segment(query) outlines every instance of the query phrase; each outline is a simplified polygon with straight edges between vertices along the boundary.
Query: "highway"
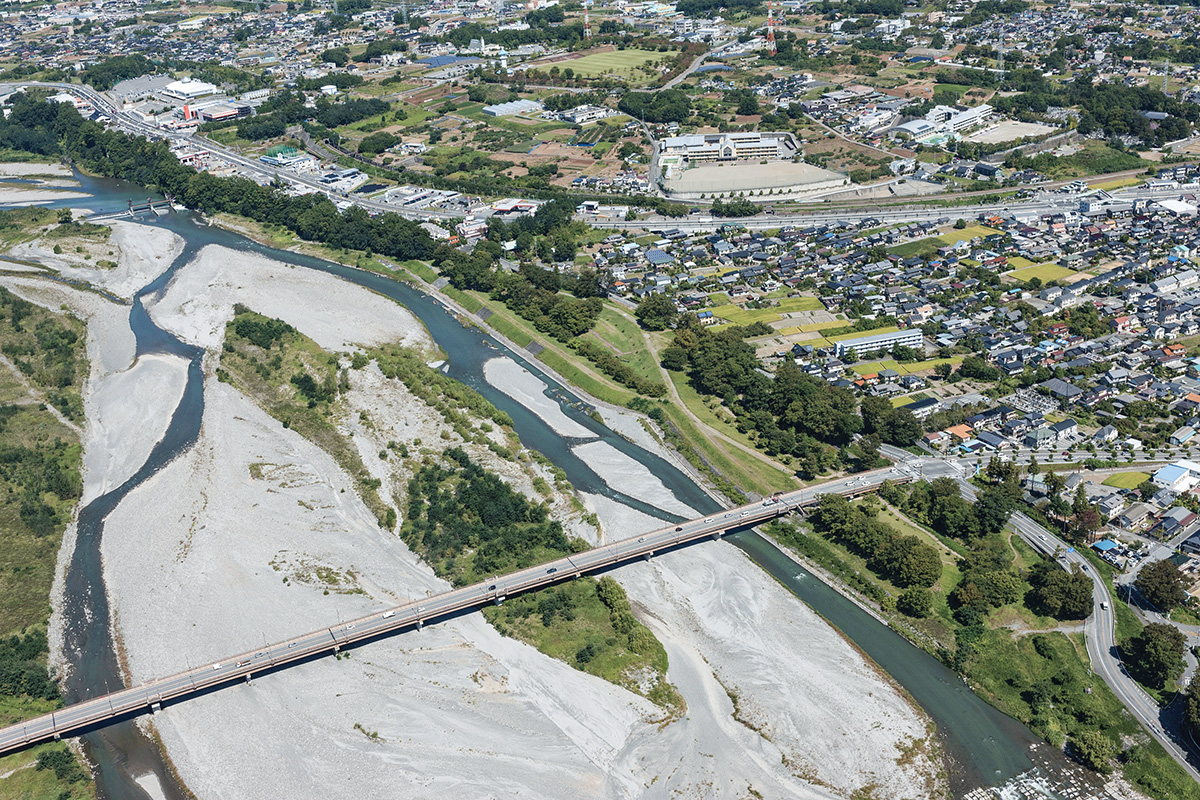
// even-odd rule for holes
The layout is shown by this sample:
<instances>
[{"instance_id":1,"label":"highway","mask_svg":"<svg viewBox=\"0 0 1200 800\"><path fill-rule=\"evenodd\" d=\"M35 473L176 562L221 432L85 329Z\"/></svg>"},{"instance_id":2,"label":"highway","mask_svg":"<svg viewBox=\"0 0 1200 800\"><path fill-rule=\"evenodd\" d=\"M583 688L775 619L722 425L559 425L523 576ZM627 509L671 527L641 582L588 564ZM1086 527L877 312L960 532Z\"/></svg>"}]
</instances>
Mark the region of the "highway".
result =
<instances>
[{"instance_id":1,"label":"highway","mask_svg":"<svg viewBox=\"0 0 1200 800\"><path fill-rule=\"evenodd\" d=\"M769 521L816 501L821 494L835 493L853 496L875 491L883 481L906 482L913 479L907 467L891 467L835 480L725 511L679 523L454 590L379 611L351 621L323 627L280 642L221 658L196 668L87 700L0 730L0 756L49 740L63 738L129 716L156 710L163 705L244 680L249 681L254 674L276 670L337 651L341 648L407 630L412 630L458 613L501 602L507 597L606 569L635 559L652 557L655 553L704 540L718 539L727 532Z\"/></svg>"}]
</instances>

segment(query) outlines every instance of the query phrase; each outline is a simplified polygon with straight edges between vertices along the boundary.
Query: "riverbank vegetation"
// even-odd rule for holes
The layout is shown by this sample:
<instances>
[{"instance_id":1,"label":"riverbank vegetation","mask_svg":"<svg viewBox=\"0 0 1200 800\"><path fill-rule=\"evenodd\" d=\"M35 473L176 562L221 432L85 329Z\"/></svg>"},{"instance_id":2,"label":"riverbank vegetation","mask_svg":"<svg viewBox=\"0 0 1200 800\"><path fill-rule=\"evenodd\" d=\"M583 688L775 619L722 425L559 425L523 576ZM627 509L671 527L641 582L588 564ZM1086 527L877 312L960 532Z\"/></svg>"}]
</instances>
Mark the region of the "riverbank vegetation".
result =
<instances>
[{"instance_id":1,"label":"riverbank vegetation","mask_svg":"<svg viewBox=\"0 0 1200 800\"><path fill-rule=\"evenodd\" d=\"M0 365L0 726L48 713L61 706L59 691L49 672L46 627L50 612L49 597L63 532L70 521L81 493L79 433L55 416L48 402L81 417L80 388L87 369L81 321L27 302L0 287L0 350L13 366ZM55 742L0 759L0 799L45 797L94 798L94 789L86 772L63 745ZM12 221L13 214L0 214L0 225Z\"/></svg>"},{"instance_id":2,"label":"riverbank vegetation","mask_svg":"<svg viewBox=\"0 0 1200 800\"><path fill-rule=\"evenodd\" d=\"M336 427L336 404L341 392L348 388L348 379L339 365L339 356L328 352L281 320L268 318L240 304L235 307L235 316L227 325L217 378L230 383L251 398L270 415L326 451L355 481L358 494L384 527L395 524L395 510L382 501L378 493L379 481L371 476L354 446Z\"/></svg>"},{"instance_id":3,"label":"riverbank vegetation","mask_svg":"<svg viewBox=\"0 0 1200 800\"><path fill-rule=\"evenodd\" d=\"M534 503L473 461L462 449L452 447L443 452L441 461L428 457L407 485L407 505L400 536L440 575L459 587L588 549L588 544L580 539L568 539L560 522L550 519L546 503ZM510 599L484 613L500 633L529 642L546 654L643 695L674 713L682 713L682 699L666 680L667 656L660 642L634 616L624 589L611 577L578 579Z\"/></svg>"},{"instance_id":4,"label":"riverbank vegetation","mask_svg":"<svg viewBox=\"0 0 1200 800\"><path fill-rule=\"evenodd\" d=\"M1103 773L1120 769L1130 782L1154 798L1200 798L1200 791L1157 743L1145 734L1104 683L1092 675L1081 628L1073 625L1092 612L1091 579L1079 572L1066 572L1040 556L1004 527L1015 504L1015 486L1000 483L980 492L973 504L962 497L957 482L944 478L905 486L885 484L879 493L886 506L873 497L855 504L839 496L824 496L805 527L778 521L770 529L774 536L841 580L892 620L893 627L962 675L982 697L1082 763Z\"/></svg>"}]
</instances>

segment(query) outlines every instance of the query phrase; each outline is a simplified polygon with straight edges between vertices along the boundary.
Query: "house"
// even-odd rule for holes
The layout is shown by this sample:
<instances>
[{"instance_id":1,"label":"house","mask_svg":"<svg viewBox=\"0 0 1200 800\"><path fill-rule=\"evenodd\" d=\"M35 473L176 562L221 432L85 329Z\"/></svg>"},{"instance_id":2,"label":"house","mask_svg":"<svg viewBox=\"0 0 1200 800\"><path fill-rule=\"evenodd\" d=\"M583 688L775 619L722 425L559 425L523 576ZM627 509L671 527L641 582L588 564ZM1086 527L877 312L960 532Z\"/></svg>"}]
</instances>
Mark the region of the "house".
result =
<instances>
[{"instance_id":1,"label":"house","mask_svg":"<svg viewBox=\"0 0 1200 800\"><path fill-rule=\"evenodd\" d=\"M1071 440L1079 427L1073 419L1068 419L1052 424L1050 427L1054 433L1057 441L1060 443Z\"/></svg>"},{"instance_id":2,"label":"house","mask_svg":"<svg viewBox=\"0 0 1200 800\"><path fill-rule=\"evenodd\" d=\"M1171 509L1162 516L1156 528L1164 538L1169 538L1179 533L1193 523L1197 517L1195 513L1184 507L1178 506Z\"/></svg>"},{"instance_id":3,"label":"house","mask_svg":"<svg viewBox=\"0 0 1200 800\"><path fill-rule=\"evenodd\" d=\"M1092 442L1096 444L1108 443L1114 441L1118 435L1117 429L1111 425L1105 425L1096 432L1092 437Z\"/></svg>"},{"instance_id":4,"label":"house","mask_svg":"<svg viewBox=\"0 0 1200 800\"><path fill-rule=\"evenodd\" d=\"M1024 442L1024 446L1034 449L1042 448L1051 445L1057 441L1057 436L1051 428L1047 426L1028 431L1025 435Z\"/></svg>"},{"instance_id":5,"label":"house","mask_svg":"<svg viewBox=\"0 0 1200 800\"><path fill-rule=\"evenodd\" d=\"M1125 510L1121 515L1117 517L1116 522L1119 526L1127 530L1136 530L1142 526L1151 513L1150 507L1142 503L1137 503Z\"/></svg>"},{"instance_id":6,"label":"house","mask_svg":"<svg viewBox=\"0 0 1200 800\"><path fill-rule=\"evenodd\" d=\"M1101 515L1103 519L1107 520L1111 519L1124 508L1125 502L1124 498L1118 493L1114 493L1099 499L1095 504L1095 508Z\"/></svg>"},{"instance_id":7,"label":"house","mask_svg":"<svg viewBox=\"0 0 1200 800\"><path fill-rule=\"evenodd\" d=\"M952 437L960 442L964 442L971 438L973 431L970 425L964 424L960 424L948 428L944 431Z\"/></svg>"}]
</instances>

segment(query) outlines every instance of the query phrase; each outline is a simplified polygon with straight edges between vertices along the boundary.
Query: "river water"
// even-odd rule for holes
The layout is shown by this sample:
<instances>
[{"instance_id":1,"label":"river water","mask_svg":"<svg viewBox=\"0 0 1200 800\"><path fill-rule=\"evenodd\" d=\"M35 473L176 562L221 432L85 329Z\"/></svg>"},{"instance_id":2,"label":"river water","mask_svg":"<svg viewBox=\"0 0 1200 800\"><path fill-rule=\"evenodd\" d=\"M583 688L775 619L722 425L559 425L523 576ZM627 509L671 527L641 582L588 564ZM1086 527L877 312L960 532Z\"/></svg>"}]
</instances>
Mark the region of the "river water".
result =
<instances>
[{"instance_id":1,"label":"river water","mask_svg":"<svg viewBox=\"0 0 1200 800\"><path fill-rule=\"evenodd\" d=\"M480 330L464 324L439 301L406 284L311 257L267 248L236 234L198 223L192 214L171 214L142 221L171 229L185 238L186 247L167 272L139 292L129 314L139 353L168 352L190 359L186 388L162 441L154 448L144 465L125 483L88 504L79 512L78 543L67 571L64 622L67 661L74 667L63 689L68 701L84 700L122 684L114 649L100 558L104 520L124 496L197 440L203 408L202 352L153 325L140 300L163 291L176 269L209 243L260 253L284 262L333 274L396 300L419 317L448 358L447 374L469 385L510 415L523 444L539 451L564 470L578 490L605 495L661 519L674 521L676 517L614 490L569 449L575 443L554 432L541 418L486 382L482 367L505 347ZM830 622L893 677L937 724L956 797L978 787L998 787L1033 769L1029 747L1039 740L1025 727L974 696L958 676L803 569L757 533L745 531L727 538L771 575ZM173 785L157 748L129 721L84 737L85 747L96 765L99 796L113 800L150 797L133 779L151 773L159 774L161 788L169 800L185 800L184 791ZM585 405L520 352L505 352L548 384L548 393L569 417L612 446L647 466L679 500L704 514L716 511L719 505L676 465L622 438L587 415ZM83 178L84 189L94 197L73 203L101 211L124 209L128 198L145 198L145 191L117 182Z\"/></svg>"}]
</instances>

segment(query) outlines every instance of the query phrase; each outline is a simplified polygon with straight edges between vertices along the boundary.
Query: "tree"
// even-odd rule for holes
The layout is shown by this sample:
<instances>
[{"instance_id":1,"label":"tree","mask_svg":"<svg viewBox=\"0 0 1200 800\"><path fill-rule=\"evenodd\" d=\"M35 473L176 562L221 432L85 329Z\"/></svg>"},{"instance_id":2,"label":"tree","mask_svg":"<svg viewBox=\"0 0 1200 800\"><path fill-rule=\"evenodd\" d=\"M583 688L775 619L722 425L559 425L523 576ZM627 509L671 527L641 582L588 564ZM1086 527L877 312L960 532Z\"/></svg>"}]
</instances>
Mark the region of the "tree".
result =
<instances>
[{"instance_id":1,"label":"tree","mask_svg":"<svg viewBox=\"0 0 1200 800\"><path fill-rule=\"evenodd\" d=\"M1107 774L1112 771L1112 760L1116 752L1115 745L1111 739L1100 731L1086 730L1080 732L1071 738L1071 750L1081 763L1099 773Z\"/></svg>"},{"instance_id":2,"label":"tree","mask_svg":"<svg viewBox=\"0 0 1200 800\"><path fill-rule=\"evenodd\" d=\"M944 380L949 378L953 370L953 366L948 362L942 362L935 365L934 370L935 374L941 379Z\"/></svg>"},{"instance_id":3,"label":"tree","mask_svg":"<svg viewBox=\"0 0 1200 800\"><path fill-rule=\"evenodd\" d=\"M883 439L891 444L899 446L908 446L913 444L920 438L924 431L920 422L910 410L902 408L895 408L886 418L880 434Z\"/></svg>"},{"instance_id":4,"label":"tree","mask_svg":"<svg viewBox=\"0 0 1200 800\"><path fill-rule=\"evenodd\" d=\"M1184 654L1186 647L1186 640L1182 632L1172 625L1161 623L1150 623L1136 636L1129 640L1123 648L1126 662L1141 682L1154 688L1163 689L1167 684L1180 676L1184 669Z\"/></svg>"},{"instance_id":5,"label":"tree","mask_svg":"<svg viewBox=\"0 0 1200 800\"><path fill-rule=\"evenodd\" d=\"M1012 512L1012 503L1006 494L1000 488L989 488L979 495L974 506L974 511L982 534L987 535L998 533L1007 522Z\"/></svg>"},{"instance_id":6,"label":"tree","mask_svg":"<svg viewBox=\"0 0 1200 800\"><path fill-rule=\"evenodd\" d=\"M1152 480L1148 479L1139 484L1137 489L1143 500L1148 500L1161 489Z\"/></svg>"},{"instance_id":7,"label":"tree","mask_svg":"<svg viewBox=\"0 0 1200 800\"><path fill-rule=\"evenodd\" d=\"M1029 581L1033 588L1025 600L1030 609L1038 613L1061 619L1083 619L1090 615L1093 609L1092 581L1076 566L1072 566L1071 572L1065 572L1049 561L1040 561L1030 570Z\"/></svg>"},{"instance_id":8,"label":"tree","mask_svg":"<svg viewBox=\"0 0 1200 800\"><path fill-rule=\"evenodd\" d=\"M921 541L914 535L895 537L881 547L871 560L870 565L873 570L886 574L895 584L903 588L916 587L931 587L941 576L943 566L936 550Z\"/></svg>"},{"instance_id":9,"label":"tree","mask_svg":"<svg viewBox=\"0 0 1200 800\"><path fill-rule=\"evenodd\" d=\"M897 599L897 609L907 616L920 619L927 617L933 612L933 599L929 591L916 587L909 587L901 592Z\"/></svg>"},{"instance_id":10,"label":"tree","mask_svg":"<svg viewBox=\"0 0 1200 800\"><path fill-rule=\"evenodd\" d=\"M642 327L648 330L659 331L669 328L674 322L678 313L674 303L664 295L658 294L652 294L646 296L638 305L635 311L635 316Z\"/></svg>"},{"instance_id":11,"label":"tree","mask_svg":"<svg viewBox=\"0 0 1200 800\"><path fill-rule=\"evenodd\" d=\"M1139 572L1135 580L1135 585L1141 595L1163 613L1182 605L1187 601L1186 580L1182 572L1169 560L1163 559L1144 566Z\"/></svg>"},{"instance_id":12,"label":"tree","mask_svg":"<svg viewBox=\"0 0 1200 800\"><path fill-rule=\"evenodd\" d=\"M71 208L62 208L57 211L57 220L60 225L68 225L72 223L73 219Z\"/></svg>"},{"instance_id":13,"label":"tree","mask_svg":"<svg viewBox=\"0 0 1200 800\"><path fill-rule=\"evenodd\" d=\"M886 419L893 412L893 407L890 401L881 397L864 397L860 404L860 411L863 421L863 428L866 433L876 433L881 431Z\"/></svg>"},{"instance_id":14,"label":"tree","mask_svg":"<svg viewBox=\"0 0 1200 800\"><path fill-rule=\"evenodd\" d=\"M1190 728L1193 734L1200 734L1200 682L1192 680L1189 684L1185 699L1185 721Z\"/></svg>"}]
</instances>

